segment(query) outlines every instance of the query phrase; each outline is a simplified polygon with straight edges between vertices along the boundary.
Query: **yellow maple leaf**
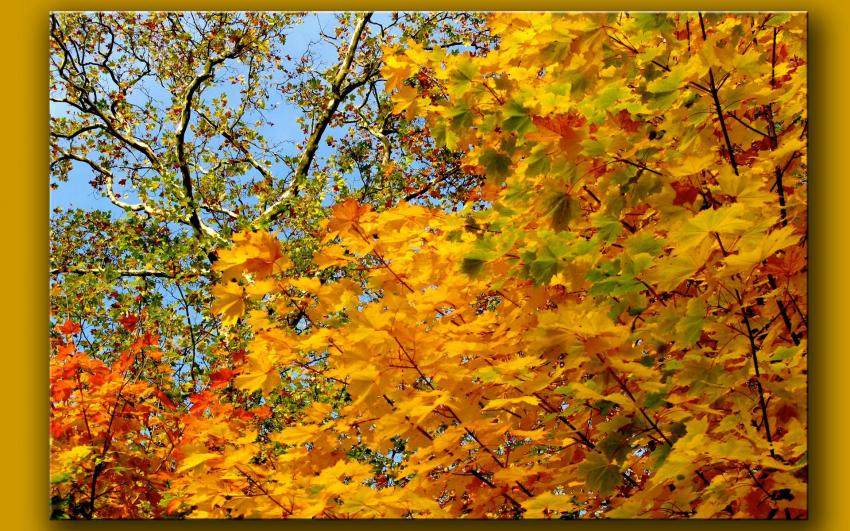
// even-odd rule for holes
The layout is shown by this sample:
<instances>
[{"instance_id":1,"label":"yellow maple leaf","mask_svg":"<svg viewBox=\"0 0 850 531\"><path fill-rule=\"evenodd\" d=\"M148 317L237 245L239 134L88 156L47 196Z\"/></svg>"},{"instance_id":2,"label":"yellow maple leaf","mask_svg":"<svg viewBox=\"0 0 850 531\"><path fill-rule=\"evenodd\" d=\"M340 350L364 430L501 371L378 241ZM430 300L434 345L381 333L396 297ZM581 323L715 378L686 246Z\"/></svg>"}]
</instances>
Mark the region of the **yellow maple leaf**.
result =
<instances>
[{"instance_id":1,"label":"yellow maple leaf","mask_svg":"<svg viewBox=\"0 0 850 531\"><path fill-rule=\"evenodd\" d=\"M531 396L521 396L521 397L498 399L489 400L482 410L489 410L505 408L515 408L523 405L530 406L538 406L540 402L538 398Z\"/></svg>"},{"instance_id":2,"label":"yellow maple leaf","mask_svg":"<svg viewBox=\"0 0 850 531\"><path fill-rule=\"evenodd\" d=\"M261 388L264 395L268 395L280 382L280 376L277 370L268 356L264 354L255 353L250 355L246 356L247 364L243 368L241 374L234 379L234 383L236 387L251 393Z\"/></svg>"},{"instance_id":3,"label":"yellow maple leaf","mask_svg":"<svg viewBox=\"0 0 850 531\"><path fill-rule=\"evenodd\" d=\"M764 260L780 250L798 243L800 239L793 226L786 226L774 231L760 239L758 245L750 249L744 249L737 254L731 255L725 258L726 268L723 274L730 275L750 270Z\"/></svg>"},{"instance_id":4,"label":"yellow maple leaf","mask_svg":"<svg viewBox=\"0 0 850 531\"><path fill-rule=\"evenodd\" d=\"M417 88L406 86L401 86L394 98L393 114L399 114L404 112L407 119L411 119L416 116L420 106L420 100Z\"/></svg>"},{"instance_id":5,"label":"yellow maple leaf","mask_svg":"<svg viewBox=\"0 0 850 531\"><path fill-rule=\"evenodd\" d=\"M180 460L176 472L182 473L194 468L199 465L214 459L222 458L222 455L217 453L200 452L198 453L192 453Z\"/></svg>"},{"instance_id":6,"label":"yellow maple leaf","mask_svg":"<svg viewBox=\"0 0 850 531\"><path fill-rule=\"evenodd\" d=\"M522 506L527 512L523 515L530 518L551 518L555 512L569 512L577 510L577 506L572 501L572 496L564 494L558 495L551 493L541 493L522 502Z\"/></svg>"},{"instance_id":7,"label":"yellow maple leaf","mask_svg":"<svg viewBox=\"0 0 850 531\"><path fill-rule=\"evenodd\" d=\"M285 428L278 433L272 434L269 436L272 441L283 444L296 446L304 444L313 440L320 429L318 425L311 424L302 426L290 426Z\"/></svg>"},{"instance_id":8,"label":"yellow maple leaf","mask_svg":"<svg viewBox=\"0 0 850 531\"><path fill-rule=\"evenodd\" d=\"M218 258L213 266L215 270L223 271L224 279L236 277L243 271L252 273L259 278L263 278L277 271L283 271L291 267L291 262L282 253L279 240L273 235L265 231L243 231L233 235L234 246L229 249L222 249L218 251Z\"/></svg>"},{"instance_id":9,"label":"yellow maple leaf","mask_svg":"<svg viewBox=\"0 0 850 531\"><path fill-rule=\"evenodd\" d=\"M722 236L726 234L736 234L751 226L753 222L748 217L744 205L736 203L731 205L713 209L704 210L686 222L677 230L671 233L671 240L677 242L677 253L681 254L697 246L708 238L714 239L716 234Z\"/></svg>"},{"instance_id":10,"label":"yellow maple leaf","mask_svg":"<svg viewBox=\"0 0 850 531\"><path fill-rule=\"evenodd\" d=\"M419 68L417 65L410 61L408 57L403 54L397 54L395 48L386 46L382 47L383 55L383 60L382 75L386 81L385 89L388 93L401 87L404 81L414 75Z\"/></svg>"},{"instance_id":11,"label":"yellow maple leaf","mask_svg":"<svg viewBox=\"0 0 850 531\"><path fill-rule=\"evenodd\" d=\"M245 313L245 306L243 297L244 293L243 288L234 280L218 284L212 287L212 292L215 297L212 307L212 312L221 316L222 323L226 325L233 325Z\"/></svg>"},{"instance_id":12,"label":"yellow maple leaf","mask_svg":"<svg viewBox=\"0 0 850 531\"><path fill-rule=\"evenodd\" d=\"M314 262L320 270L323 269L334 266L344 266L350 263L354 258L345 254L345 248L340 245L330 245L318 251L314 255Z\"/></svg>"}]
</instances>

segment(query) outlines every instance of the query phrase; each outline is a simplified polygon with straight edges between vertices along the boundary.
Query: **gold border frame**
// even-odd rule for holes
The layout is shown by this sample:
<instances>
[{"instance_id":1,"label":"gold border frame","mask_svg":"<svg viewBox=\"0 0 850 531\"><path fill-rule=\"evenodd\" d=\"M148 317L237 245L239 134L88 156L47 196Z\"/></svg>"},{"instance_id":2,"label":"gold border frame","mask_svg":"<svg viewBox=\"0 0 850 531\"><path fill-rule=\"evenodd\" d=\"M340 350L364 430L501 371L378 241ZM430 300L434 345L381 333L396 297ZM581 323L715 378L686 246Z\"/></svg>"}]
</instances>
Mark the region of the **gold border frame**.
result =
<instances>
[{"instance_id":1,"label":"gold border frame","mask_svg":"<svg viewBox=\"0 0 850 531\"><path fill-rule=\"evenodd\" d=\"M0 178L4 191L0 206L3 233L8 237L2 255L2 296L0 308L6 342L0 353L4 370L2 433L3 479L0 483L3 523L16 530L68 528L74 524L49 520L48 478L47 369L48 261L47 112L47 13L52 10L189 10L193 9L320 10L374 9L379 10L427 9L512 10L694 10L695 6L681 1L643 2L543 1L507 2L502 0L449 2L441 0L404 2L365 0L353 4L335 0L269 2L250 0L243 2L134 1L96 2L33 0L13 3L8 9L2 34L5 72L0 88L6 119L0 132L6 164ZM754 1L748 3L720 1L698 7L723 11L808 10L809 31L811 146L808 172L817 179L810 186L810 298L814 319L811 338L809 401L810 405L810 462L809 521L790 524L762 521L711 521L659 523L655 521L603 521L585 525L610 529L650 529L660 525L666 529L747 527L762 528L791 524L796 528L839 530L847 481L846 458L840 456L848 429L842 418L844 402L838 392L847 368L847 356L841 354L839 328L843 304L850 300L839 267L847 255L845 226L850 208L839 206L848 195L848 179L842 178L842 157L847 149L848 106L842 98L847 91L850 11L836 2L819 1L805 3ZM317 529L382 527L387 530L402 523L391 521L341 523L270 521L243 523L220 521L180 522L182 529L210 529L236 525L269 527L282 525ZM418 528L451 526L502 526L479 521L466 523L433 520L415 524ZM160 521L95 523L99 527L154 529ZM515 524L536 527L554 524L537 521Z\"/></svg>"}]
</instances>

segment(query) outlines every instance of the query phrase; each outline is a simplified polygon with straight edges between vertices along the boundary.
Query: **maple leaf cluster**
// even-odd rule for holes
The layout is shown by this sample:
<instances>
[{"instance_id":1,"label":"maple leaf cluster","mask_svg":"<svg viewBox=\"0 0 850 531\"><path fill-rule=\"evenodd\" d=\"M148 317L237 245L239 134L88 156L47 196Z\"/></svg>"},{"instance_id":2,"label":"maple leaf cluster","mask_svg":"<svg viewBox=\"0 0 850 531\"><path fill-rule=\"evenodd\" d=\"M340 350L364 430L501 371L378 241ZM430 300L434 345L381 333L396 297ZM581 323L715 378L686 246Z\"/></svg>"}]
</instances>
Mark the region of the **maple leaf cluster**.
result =
<instances>
[{"instance_id":1,"label":"maple leaf cluster","mask_svg":"<svg viewBox=\"0 0 850 531\"><path fill-rule=\"evenodd\" d=\"M171 442L166 420L159 419L159 445L134 443L173 460L163 500L149 502L167 514L190 517L401 518L807 518L806 20L804 15L502 14L487 19L499 45L485 54L424 48L415 41L385 50L384 73L396 112L423 119L437 144L461 155L464 170L482 179L456 213L404 201L383 210L350 199L336 203L318 229L319 246L308 268L296 269L288 256L296 251L266 231L237 233L214 267L222 273L212 306L227 333L246 338L246 347L211 366L207 388L189 397L177 443ZM69 449L53 456L82 477L92 472L83 464L91 453L108 456L79 425L80 411L92 417L81 398L110 406L95 419L102 424L132 392L126 384L112 383L111 402L94 393L109 382L84 385L71 378L86 367L73 356L55 358L54 398L77 425L71 439L60 423L54 436ZM84 370L124 375L133 365ZM108 422L107 434L128 433L131 429Z\"/></svg>"}]
</instances>

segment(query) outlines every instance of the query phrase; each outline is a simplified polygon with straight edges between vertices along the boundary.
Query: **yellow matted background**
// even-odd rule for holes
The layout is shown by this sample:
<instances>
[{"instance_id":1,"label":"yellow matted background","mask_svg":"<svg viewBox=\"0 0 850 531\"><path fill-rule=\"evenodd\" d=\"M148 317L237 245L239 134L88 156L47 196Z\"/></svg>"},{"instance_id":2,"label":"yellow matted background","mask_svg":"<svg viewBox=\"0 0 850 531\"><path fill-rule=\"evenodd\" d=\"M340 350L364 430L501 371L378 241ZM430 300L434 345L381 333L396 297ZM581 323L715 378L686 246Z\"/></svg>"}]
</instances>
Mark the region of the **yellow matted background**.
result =
<instances>
[{"instance_id":1,"label":"yellow matted background","mask_svg":"<svg viewBox=\"0 0 850 531\"><path fill-rule=\"evenodd\" d=\"M2 12L0 60L0 144L5 162L0 167L0 324L0 384L3 412L0 422L0 528L12 530L90 528L158 529L160 525L185 529L265 528L357 529L392 529L400 525L414 525L417 529L450 527L503 529L503 525L539 528L572 525L602 529L780 528L837 530L849 528L850 478L847 468L848 439L847 408L850 403L849 350L841 333L850 329L847 286L850 196L850 118L848 114L850 55L850 10L838 1L716 1L697 4L678 1L623 1L467 0L397 1L381 0L346 2L340 0L226 1L79 1L11 0ZM810 293L812 328L810 343L810 518L808 522L720 521L679 522L609 521L590 523L517 522L511 523L434 521L413 523L391 521L317 522L299 521L101 522L94 524L49 521L48 464L48 272L48 165L47 44L49 10L165 10L169 9L292 10L409 9L448 10L693 10L697 7L706 10L768 11L773 10L807 10L809 14L809 40L810 188Z\"/></svg>"}]
</instances>

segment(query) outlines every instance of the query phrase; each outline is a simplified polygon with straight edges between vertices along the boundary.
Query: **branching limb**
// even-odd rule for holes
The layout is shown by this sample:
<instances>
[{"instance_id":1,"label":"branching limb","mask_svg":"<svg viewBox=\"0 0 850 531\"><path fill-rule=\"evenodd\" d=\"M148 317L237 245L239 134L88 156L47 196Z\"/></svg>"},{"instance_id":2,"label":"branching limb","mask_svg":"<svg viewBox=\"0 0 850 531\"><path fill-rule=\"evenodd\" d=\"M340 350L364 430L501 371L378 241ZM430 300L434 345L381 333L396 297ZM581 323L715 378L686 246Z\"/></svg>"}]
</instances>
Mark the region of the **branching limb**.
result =
<instances>
[{"instance_id":1,"label":"branching limb","mask_svg":"<svg viewBox=\"0 0 850 531\"><path fill-rule=\"evenodd\" d=\"M72 132L68 133L58 133L53 131L49 132L52 137L65 139L70 140L81 134L94 130L103 129L102 125L95 124L93 125L83 126L76 130Z\"/></svg>"},{"instance_id":2,"label":"branching limb","mask_svg":"<svg viewBox=\"0 0 850 531\"><path fill-rule=\"evenodd\" d=\"M292 182L276 201L269 205L255 221L254 225L261 225L274 220L283 213L288 199L298 194L300 187L306 178L324 132L337 110L341 102L353 91L369 82L377 72L370 70L365 77L347 85L345 83L364 28L371 17L371 13L365 13L357 21L344 57L338 69L331 86L331 96L317 122L294 171Z\"/></svg>"},{"instance_id":3,"label":"branching limb","mask_svg":"<svg viewBox=\"0 0 850 531\"><path fill-rule=\"evenodd\" d=\"M181 174L182 184L190 209L189 221L199 238L203 235L221 242L225 241L217 231L203 222L198 213L198 205L194 195L191 174L185 151L185 138L192 112L192 104L194 97L199 91L203 83L212 78L214 68L228 59L236 58L245 48L245 41L239 40L231 50L220 56L206 61L203 71L190 82L185 92L181 108L181 116L176 135L177 162Z\"/></svg>"},{"instance_id":4,"label":"branching limb","mask_svg":"<svg viewBox=\"0 0 850 531\"><path fill-rule=\"evenodd\" d=\"M444 181L453 176L461 174L461 168L458 166L430 182L425 184L423 187L409 194L403 198L406 201L410 201L426 193Z\"/></svg>"},{"instance_id":5,"label":"branching limb","mask_svg":"<svg viewBox=\"0 0 850 531\"><path fill-rule=\"evenodd\" d=\"M54 164L65 160L74 160L86 164L103 176L105 180L105 191L108 198L115 206L127 211L140 212L144 212L152 216L163 218L167 217L166 212L158 208L152 206L142 201L136 204L131 204L120 200L114 191L114 174L108 169L102 165L88 158L72 153L61 151L61 157L54 162Z\"/></svg>"},{"instance_id":6,"label":"branching limb","mask_svg":"<svg viewBox=\"0 0 850 531\"><path fill-rule=\"evenodd\" d=\"M257 161L251 152L246 148L244 144L236 139L231 131L219 124L214 123L204 112L198 110L198 113L208 124L214 128L232 145L245 156L245 160L261 174L266 180L273 181L274 177L269 168Z\"/></svg>"},{"instance_id":7,"label":"branching limb","mask_svg":"<svg viewBox=\"0 0 850 531\"><path fill-rule=\"evenodd\" d=\"M359 122L360 127L378 139L382 145L383 151L380 165L383 169L389 162L391 154L391 145L389 140L383 131L369 125L369 123L358 109L357 113L360 119ZM389 114L382 120L382 124L386 124L386 121L389 116Z\"/></svg>"},{"instance_id":8,"label":"branching limb","mask_svg":"<svg viewBox=\"0 0 850 531\"><path fill-rule=\"evenodd\" d=\"M770 455L775 458L777 457L773 446L773 442L767 407L767 403L764 396L764 390L761 381L761 377L758 359L758 348L755 343L755 335L750 323L746 308L742 297L736 288L735 293L747 331L747 336L749 341L755 376L754 380L758 391L759 405L762 415L762 424L764 427L766 440L770 446Z\"/></svg>"}]
</instances>

